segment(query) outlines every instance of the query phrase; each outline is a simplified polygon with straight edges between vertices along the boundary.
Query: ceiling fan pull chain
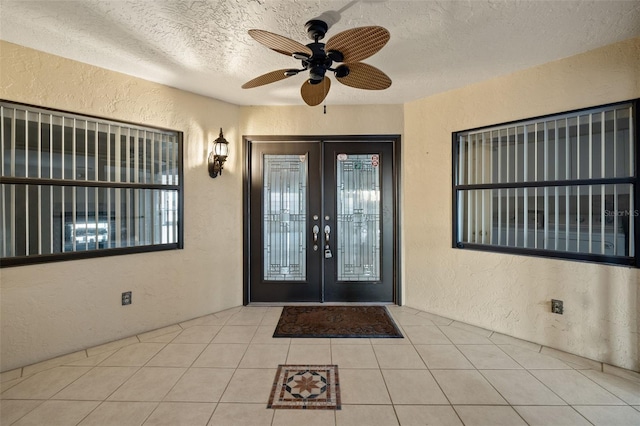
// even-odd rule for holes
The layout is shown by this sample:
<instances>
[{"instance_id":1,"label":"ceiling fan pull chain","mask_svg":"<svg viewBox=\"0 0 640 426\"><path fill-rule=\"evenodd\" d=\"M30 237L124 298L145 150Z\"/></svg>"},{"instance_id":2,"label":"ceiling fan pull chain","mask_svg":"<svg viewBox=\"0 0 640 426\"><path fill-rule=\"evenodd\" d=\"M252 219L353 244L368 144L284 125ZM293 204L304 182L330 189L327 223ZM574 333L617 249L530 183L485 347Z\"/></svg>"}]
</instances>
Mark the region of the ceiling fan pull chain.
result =
<instances>
[{"instance_id":1,"label":"ceiling fan pull chain","mask_svg":"<svg viewBox=\"0 0 640 426\"><path fill-rule=\"evenodd\" d=\"M324 113L326 116L326 105L325 103L323 107Z\"/></svg>"}]
</instances>

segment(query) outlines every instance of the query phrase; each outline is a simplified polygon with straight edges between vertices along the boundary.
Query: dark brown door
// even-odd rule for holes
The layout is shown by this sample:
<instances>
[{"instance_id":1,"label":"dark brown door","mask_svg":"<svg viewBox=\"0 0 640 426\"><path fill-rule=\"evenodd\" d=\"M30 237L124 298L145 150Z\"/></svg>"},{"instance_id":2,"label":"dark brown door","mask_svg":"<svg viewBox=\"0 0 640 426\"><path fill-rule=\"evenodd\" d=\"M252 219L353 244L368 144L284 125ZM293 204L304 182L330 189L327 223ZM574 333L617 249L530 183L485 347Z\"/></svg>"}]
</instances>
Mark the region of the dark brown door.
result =
<instances>
[{"instance_id":1,"label":"dark brown door","mask_svg":"<svg viewBox=\"0 0 640 426\"><path fill-rule=\"evenodd\" d=\"M248 302L394 302L395 252L395 204L393 142L310 142L306 141L268 142L251 141L249 145L250 155L249 174L250 192L249 255L247 261L249 269Z\"/></svg>"}]
</instances>

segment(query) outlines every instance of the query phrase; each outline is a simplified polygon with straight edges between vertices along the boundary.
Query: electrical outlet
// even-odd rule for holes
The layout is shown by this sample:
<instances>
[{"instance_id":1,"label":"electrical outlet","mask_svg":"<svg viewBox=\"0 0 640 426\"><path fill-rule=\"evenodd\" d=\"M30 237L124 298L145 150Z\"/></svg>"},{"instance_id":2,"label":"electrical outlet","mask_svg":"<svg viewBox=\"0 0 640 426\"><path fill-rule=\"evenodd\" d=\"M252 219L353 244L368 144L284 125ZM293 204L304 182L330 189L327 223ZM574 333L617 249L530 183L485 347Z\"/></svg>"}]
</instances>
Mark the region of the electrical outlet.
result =
<instances>
[{"instance_id":1,"label":"electrical outlet","mask_svg":"<svg viewBox=\"0 0 640 426\"><path fill-rule=\"evenodd\" d=\"M130 305L132 302L132 291L122 292L122 305Z\"/></svg>"},{"instance_id":2,"label":"electrical outlet","mask_svg":"<svg viewBox=\"0 0 640 426\"><path fill-rule=\"evenodd\" d=\"M551 312L557 314L563 314L563 302L562 300L552 299L551 302Z\"/></svg>"}]
</instances>

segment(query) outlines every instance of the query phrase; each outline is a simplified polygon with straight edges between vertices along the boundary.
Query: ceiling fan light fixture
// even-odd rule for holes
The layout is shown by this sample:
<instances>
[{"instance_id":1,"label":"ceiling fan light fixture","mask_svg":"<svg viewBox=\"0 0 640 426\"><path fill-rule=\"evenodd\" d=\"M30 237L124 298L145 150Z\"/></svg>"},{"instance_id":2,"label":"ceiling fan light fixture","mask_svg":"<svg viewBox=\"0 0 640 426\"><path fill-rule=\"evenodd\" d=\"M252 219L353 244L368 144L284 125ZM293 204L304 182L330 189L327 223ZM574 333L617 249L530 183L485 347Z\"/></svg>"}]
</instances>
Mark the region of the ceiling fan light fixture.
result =
<instances>
[{"instance_id":1,"label":"ceiling fan light fixture","mask_svg":"<svg viewBox=\"0 0 640 426\"><path fill-rule=\"evenodd\" d=\"M327 57L331 59L334 62L343 62L344 58L344 56L340 51L334 50L329 50L327 53Z\"/></svg>"},{"instance_id":2,"label":"ceiling fan light fixture","mask_svg":"<svg viewBox=\"0 0 640 426\"><path fill-rule=\"evenodd\" d=\"M289 69L284 72L284 75L288 77L297 75L300 71L295 69Z\"/></svg>"},{"instance_id":3,"label":"ceiling fan light fixture","mask_svg":"<svg viewBox=\"0 0 640 426\"><path fill-rule=\"evenodd\" d=\"M317 66L319 67L314 67L310 69L310 82L311 84L315 84L321 81L324 77L326 70L324 67Z\"/></svg>"},{"instance_id":4,"label":"ceiling fan light fixture","mask_svg":"<svg viewBox=\"0 0 640 426\"><path fill-rule=\"evenodd\" d=\"M310 57L311 56L305 53L298 52L294 52L292 55L293 58L299 60L303 60L301 61L308 60Z\"/></svg>"},{"instance_id":5,"label":"ceiling fan light fixture","mask_svg":"<svg viewBox=\"0 0 640 426\"><path fill-rule=\"evenodd\" d=\"M335 71L335 76L338 78L342 78L348 76L350 72L350 70L347 65L342 65L338 67L337 67Z\"/></svg>"}]
</instances>

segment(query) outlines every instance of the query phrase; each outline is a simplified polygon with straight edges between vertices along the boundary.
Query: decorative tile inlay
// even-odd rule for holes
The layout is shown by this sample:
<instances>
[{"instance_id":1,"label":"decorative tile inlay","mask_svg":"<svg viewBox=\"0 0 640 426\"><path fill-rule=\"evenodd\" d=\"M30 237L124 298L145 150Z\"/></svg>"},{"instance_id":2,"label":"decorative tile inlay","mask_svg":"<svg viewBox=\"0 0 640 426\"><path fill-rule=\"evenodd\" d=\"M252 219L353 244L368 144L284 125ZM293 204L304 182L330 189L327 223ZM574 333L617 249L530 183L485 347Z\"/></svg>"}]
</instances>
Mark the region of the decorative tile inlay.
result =
<instances>
[{"instance_id":1,"label":"decorative tile inlay","mask_svg":"<svg viewBox=\"0 0 640 426\"><path fill-rule=\"evenodd\" d=\"M279 365L277 370L267 408L304 409L341 409L338 370L338 365Z\"/></svg>"}]
</instances>

